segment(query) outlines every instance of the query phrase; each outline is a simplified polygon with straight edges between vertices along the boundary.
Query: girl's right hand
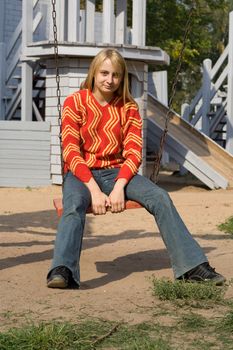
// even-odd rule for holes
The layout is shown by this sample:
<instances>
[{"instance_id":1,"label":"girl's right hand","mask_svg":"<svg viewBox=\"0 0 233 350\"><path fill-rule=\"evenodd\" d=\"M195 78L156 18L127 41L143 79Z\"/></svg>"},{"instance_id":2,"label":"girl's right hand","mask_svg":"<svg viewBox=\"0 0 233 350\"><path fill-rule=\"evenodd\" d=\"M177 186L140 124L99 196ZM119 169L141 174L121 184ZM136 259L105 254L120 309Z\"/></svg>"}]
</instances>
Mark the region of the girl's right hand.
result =
<instances>
[{"instance_id":1,"label":"girl's right hand","mask_svg":"<svg viewBox=\"0 0 233 350\"><path fill-rule=\"evenodd\" d=\"M110 201L107 195L99 190L100 191L91 192L92 204L92 208L93 214L97 215L101 215L106 214L107 208L109 205L110 207Z\"/></svg>"},{"instance_id":2,"label":"girl's right hand","mask_svg":"<svg viewBox=\"0 0 233 350\"><path fill-rule=\"evenodd\" d=\"M85 184L88 188L91 194L92 206L92 208L93 214L97 215L101 215L106 213L108 205L109 206L111 206L111 203L109 197L101 191L98 185L94 179L95 178L92 178L88 181L90 182L85 183Z\"/></svg>"}]
</instances>

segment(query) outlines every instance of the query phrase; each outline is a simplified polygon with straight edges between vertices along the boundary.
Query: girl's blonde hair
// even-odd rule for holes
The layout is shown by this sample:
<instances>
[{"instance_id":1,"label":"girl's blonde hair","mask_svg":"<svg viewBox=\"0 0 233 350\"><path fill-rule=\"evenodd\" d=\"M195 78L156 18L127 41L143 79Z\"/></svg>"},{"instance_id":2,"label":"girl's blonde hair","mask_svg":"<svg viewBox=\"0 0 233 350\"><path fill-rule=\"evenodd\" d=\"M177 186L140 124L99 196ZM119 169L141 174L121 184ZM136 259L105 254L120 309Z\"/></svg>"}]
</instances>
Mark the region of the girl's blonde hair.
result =
<instances>
[{"instance_id":1,"label":"girl's blonde hair","mask_svg":"<svg viewBox=\"0 0 233 350\"><path fill-rule=\"evenodd\" d=\"M131 94L130 93L129 88L128 71L126 63L124 59L118 51L114 49L103 49L95 56L90 65L89 71L86 79L81 86L82 89L86 88L92 91L94 87L94 78L97 71L100 66L106 59L110 59L111 63L116 67L120 67L123 77L122 75L122 80L120 85L117 91L117 94L123 98L123 103L132 102L136 104L136 103Z\"/></svg>"}]
</instances>

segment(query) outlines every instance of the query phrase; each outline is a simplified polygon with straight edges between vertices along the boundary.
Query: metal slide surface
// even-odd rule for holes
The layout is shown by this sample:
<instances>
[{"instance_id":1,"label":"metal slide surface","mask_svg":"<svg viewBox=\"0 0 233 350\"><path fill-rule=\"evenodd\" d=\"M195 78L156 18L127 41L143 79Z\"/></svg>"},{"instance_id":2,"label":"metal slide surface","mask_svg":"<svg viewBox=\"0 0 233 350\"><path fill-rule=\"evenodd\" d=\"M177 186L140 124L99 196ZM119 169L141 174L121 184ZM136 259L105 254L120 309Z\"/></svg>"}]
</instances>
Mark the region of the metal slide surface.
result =
<instances>
[{"instance_id":1,"label":"metal slide surface","mask_svg":"<svg viewBox=\"0 0 233 350\"><path fill-rule=\"evenodd\" d=\"M210 138L200 132L189 123L182 119L179 115L174 112L172 112L171 118L169 124L167 137L166 138L165 149L178 163L183 165L188 170L192 173L210 188L222 188L233 187L233 156L226 151ZM148 94L148 103L147 107L148 127L147 129L149 142L159 145L160 136L164 127L165 120L168 110L168 108L151 95Z\"/></svg>"}]
</instances>

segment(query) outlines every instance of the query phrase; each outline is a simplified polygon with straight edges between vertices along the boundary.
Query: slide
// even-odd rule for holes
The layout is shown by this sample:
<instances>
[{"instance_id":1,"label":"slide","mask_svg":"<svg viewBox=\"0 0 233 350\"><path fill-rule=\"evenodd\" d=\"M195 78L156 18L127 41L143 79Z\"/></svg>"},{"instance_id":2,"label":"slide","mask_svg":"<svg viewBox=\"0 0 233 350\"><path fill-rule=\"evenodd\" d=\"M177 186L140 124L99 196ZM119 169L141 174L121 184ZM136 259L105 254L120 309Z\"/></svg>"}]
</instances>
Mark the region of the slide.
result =
<instances>
[{"instance_id":1,"label":"slide","mask_svg":"<svg viewBox=\"0 0 233 350\"><path fill-rule=\"evenodd\" d=\"M172 110L164 150L168 152L177 162L183 166L211 189L218 188L226 189L227 188L233 187L233 156L214 141L201 132L200 132L189 123L181 118L178 114L173 111ZM149 143L155 150L158 149L161 134L164 128L165 120L168 110L168 108L151 95L148 93L147 112L148 121L147 130L147 139Z\"/></svg>"}]
</instances>

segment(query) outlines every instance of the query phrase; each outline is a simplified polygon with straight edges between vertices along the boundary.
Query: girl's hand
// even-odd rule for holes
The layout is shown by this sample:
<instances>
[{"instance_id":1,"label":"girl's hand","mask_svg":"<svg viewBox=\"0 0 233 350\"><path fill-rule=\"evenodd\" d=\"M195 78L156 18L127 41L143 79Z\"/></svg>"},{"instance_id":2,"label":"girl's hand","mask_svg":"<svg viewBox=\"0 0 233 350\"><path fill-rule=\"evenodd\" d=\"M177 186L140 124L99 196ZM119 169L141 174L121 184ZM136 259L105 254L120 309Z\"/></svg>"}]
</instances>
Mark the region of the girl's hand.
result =
<instances>
[{"instance_id":1,"label":"girl's hand","mask_svg":"<svg viewBox=\"0 0 233 350\"><path fill-rule=\"evenodd\" d=\"M124 188L126 184L126 180L122 178L117 180L113 189L109 196L109 198L111 205L111 212L116 213L122 212L125 208L125 201Z\"/></svg>"},{"instance_id":2,"label":"girl's hand","mask_svg":"<svg viewBox=\"0 0 233 350\"><path fill-rule=\"evenodd\" d=\"M110 201L107 195L99 190L100 191L92 192L91 193L93 214L97 215L101 215L106 214L107 207L110 206Z\"/></svg>"},{"instance_id":3,"label":"girl's hand","mask_svg":"<svg viewBox=\"0 0 233 350\"><path fill-rule=\"evenodd\" d=\"M92 208L93 214L97 215L101 215L106 213L106 209L109 205L110 207L110 201L107 195L102 192L94 179L95 178L91 178L88 183L85 183L85 184L88 188L91 194Z\"/></svg>"}]
</instances>

